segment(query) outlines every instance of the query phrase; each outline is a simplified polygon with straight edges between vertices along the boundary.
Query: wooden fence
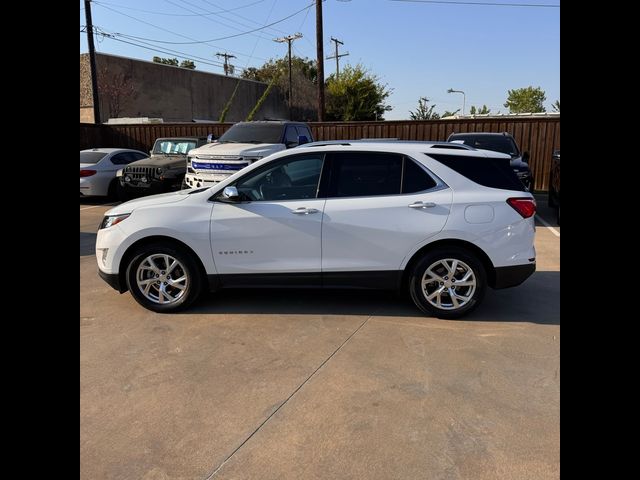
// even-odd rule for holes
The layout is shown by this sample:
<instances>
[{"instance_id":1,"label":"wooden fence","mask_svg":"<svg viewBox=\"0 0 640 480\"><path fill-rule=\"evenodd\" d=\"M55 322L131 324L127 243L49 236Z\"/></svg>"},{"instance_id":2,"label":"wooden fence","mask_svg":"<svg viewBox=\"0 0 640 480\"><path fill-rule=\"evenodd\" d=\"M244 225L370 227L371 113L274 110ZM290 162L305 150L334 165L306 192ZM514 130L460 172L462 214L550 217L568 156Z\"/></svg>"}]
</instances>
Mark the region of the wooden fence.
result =
<instances>
[{"instance_id":1,"label":"wooden fence","mask_svg":"<svg viewBox=\"0 0 640 480\"><path fill-rule=\"evenodd\" d=\"M449 120L419 121L343 122L313 122L309 124L316 140L342 140L368 138L396 138L402 140L445 141L452 132L508 132L513 135L522 151L528 151L530 155L529 162L535 178L535 190L547 191L552 151L560 148L560 117L523 118L492 118ZM176 123L121 125L97 125L80 123L80 149L99 147L112 147L133 148L145 151L150 150L156 138L176 136L205 136L211 133L220 137L233 123Z\"/></svg>"}]
</instances>

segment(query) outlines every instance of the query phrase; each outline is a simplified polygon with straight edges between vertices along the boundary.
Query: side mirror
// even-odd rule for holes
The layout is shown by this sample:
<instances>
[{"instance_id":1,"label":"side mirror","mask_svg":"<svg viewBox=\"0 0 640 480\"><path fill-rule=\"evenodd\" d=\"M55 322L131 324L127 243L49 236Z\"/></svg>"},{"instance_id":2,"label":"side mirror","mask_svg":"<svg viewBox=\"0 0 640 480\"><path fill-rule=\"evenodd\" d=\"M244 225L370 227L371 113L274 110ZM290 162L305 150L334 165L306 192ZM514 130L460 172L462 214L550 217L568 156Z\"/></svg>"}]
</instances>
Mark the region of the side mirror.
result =
<instances>
[{"instance_id":1,"label":"side mirror","mask_svg":"<svg viewBox=\"0 0 640 480\"><path fill-rule=\"evenodd\" d=\"M217 140L217 136L216 138L211 132L207 137L207 144L210 143L211 143Z\"/></svg>"},{"instance_id":2,"label":"side mirror","mask_svg":"<svg viewBox=\"0 0 640 480\"><path fill-rule=\"evenodd\" d=\"M529 161L529 152L524 152L522 155L522 161L526 163L530 162Z\"/></svg>"},{"instance_id":3,"label":"side mirror","mask_svg":"<svg viewBox=\"0 0 640 480\"><path fill-rule=\"evenodd\" d=\"M298 145L302 145L304 144L309 143L309 139L304 135L299 135L298 138Z\"/></svg>"},{"instance_id":4,"label":"side mirror","mask_svg":"<svg viewBox=\"0 0 640 480\"><path fill-rule=\"evenodd\" d=\"M294 141L286 141L285 144L286 148L291 148L299 145L299 143Z\"/></svg>"},{"instance_id":5,"label":"side mirror","mask_svg":"<svg viewBox=\"0 0 640 480\"><path fill-rule=\"evenodd\" d=\"M231 202L238 201L240 200L240 196L236 187L234 186L229 186L224 188L222 195L223 199Z\"/></svg>"},{"instance_id":6,"label":"side mirror","mask_svg":"<svg viewBox=\"0 0 640 480\"><path fill-rule=\"evenodd\" d=\"M153 152L151 149L149 152L149 156L152 156Z\"/></svg>"}]
</instances>

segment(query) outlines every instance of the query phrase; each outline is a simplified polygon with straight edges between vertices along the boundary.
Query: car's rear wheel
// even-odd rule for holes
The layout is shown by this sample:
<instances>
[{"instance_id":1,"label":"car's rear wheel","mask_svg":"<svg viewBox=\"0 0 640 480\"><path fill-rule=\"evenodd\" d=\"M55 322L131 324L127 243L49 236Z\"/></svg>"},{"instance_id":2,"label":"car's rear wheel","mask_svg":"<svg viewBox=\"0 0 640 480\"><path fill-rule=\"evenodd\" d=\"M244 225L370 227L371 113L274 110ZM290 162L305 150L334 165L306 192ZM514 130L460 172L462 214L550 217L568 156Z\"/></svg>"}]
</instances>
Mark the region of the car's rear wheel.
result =
<instances>
[{"instance_id":1,"label":"car's rear wheel","mask_svg":"<svg viewBox=\"0 0 640 480\"><path fill-rule=\"evenodd\" d=\"M192 255L184 249L177 246L159 243L155 243L143 246L137 250L128 265L126 275L128 288L138 303L150 310L158 312L169 312L181 310L189 306L200 294L202 287L202 278L197 264Z\"/></svg>"},{"instance_id":2,"label":"car's rear wheel","mask_svg":"<svg viewBox=\"0 0 640 480\"><path fill-rule=\"evenodd\" d=\"M449 319L458 318L472 311L482 302L486 289L486 273L482 264L475 255L464 249L456 247L449 247L442 250L427 253L416 264L411 274L409 282L409 292L415 304L426 314L440 318Z\"/></svg>"}]
</instances>

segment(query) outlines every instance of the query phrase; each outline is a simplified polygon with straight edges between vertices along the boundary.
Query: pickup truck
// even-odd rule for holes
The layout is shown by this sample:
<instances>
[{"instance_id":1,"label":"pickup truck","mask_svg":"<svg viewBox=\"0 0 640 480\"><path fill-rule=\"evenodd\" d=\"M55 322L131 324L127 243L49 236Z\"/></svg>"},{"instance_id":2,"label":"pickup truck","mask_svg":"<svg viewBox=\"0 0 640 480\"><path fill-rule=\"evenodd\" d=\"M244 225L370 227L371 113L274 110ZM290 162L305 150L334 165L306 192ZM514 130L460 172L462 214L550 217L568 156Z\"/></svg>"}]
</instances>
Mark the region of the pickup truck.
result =
<instances>
[{"instance_id":1,"label":"pickup truck","mask_svg":"<svg viewBox=\"0 0 640 480\"><path fill-rule=\"evenodd\" d=\"M309 126L303 123L287 121L254 121L236 123L215 142L203 145L188 152L184 188L196 188L214 185L224 180L229 176L256 161L273 153L314 141Z\"/></svg>"}]
</instances>

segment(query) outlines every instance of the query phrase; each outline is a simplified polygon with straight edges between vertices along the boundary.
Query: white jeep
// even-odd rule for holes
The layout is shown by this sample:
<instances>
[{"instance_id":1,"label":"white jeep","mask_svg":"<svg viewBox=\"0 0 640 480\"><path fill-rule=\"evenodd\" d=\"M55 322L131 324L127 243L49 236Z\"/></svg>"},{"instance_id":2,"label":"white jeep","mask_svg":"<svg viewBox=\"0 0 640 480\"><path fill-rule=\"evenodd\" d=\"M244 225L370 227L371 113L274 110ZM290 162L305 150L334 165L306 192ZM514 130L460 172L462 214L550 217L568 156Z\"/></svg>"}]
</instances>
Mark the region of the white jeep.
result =
<instances>
[{"instance_id":1,"label":"white jeep","mask_svg":"<svg viewBox=\"0 0 640 480\"><path fill-rule=\"evenodd\" d=\"M310 128L304 123L281 121L257 121L236 123L215 142L207 144L189 151L187 159L187 171L183 187L188 188L195 188L211 186L224 180L241 169L262 158L277 152L313 141Z\"/></svg>"}]
</instances>

